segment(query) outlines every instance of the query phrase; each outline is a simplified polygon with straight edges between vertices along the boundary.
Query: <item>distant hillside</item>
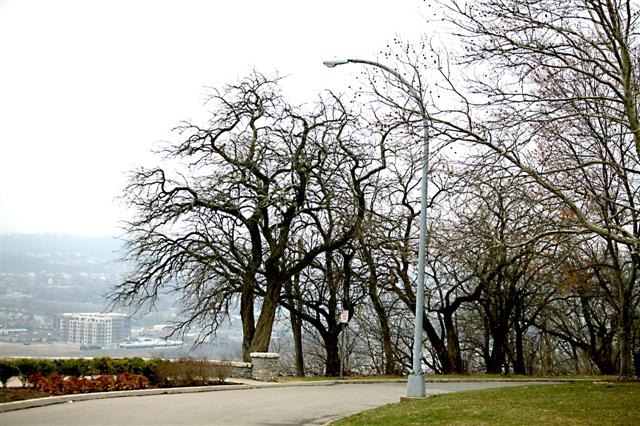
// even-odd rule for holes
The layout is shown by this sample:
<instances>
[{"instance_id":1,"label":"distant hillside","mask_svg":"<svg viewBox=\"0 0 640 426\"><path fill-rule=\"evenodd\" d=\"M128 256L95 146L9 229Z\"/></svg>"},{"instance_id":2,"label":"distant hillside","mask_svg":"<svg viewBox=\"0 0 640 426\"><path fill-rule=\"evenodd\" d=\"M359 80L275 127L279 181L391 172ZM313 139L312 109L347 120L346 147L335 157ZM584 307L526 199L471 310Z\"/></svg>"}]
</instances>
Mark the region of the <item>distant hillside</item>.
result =
<instances>
[{"instance_id":1,"label":"distant hillside","mask_svg":"<svg viewBox=\"0 0 640 426\"><path fill-rule=\"evenodd\" d=\"M109 273L121 270L123 266L119 259L122 255L121 250L122 242L112 237L90 237L46 234L42 235L34 234L13 234L0 236L0 258L2 273L21 273L45 271L53 273L59 272L68 273Z\"/></svg>"},{"instance_id":2,"label":"distant hillside","mask_svg":"<svg viewBox=\"0 0 640 426\"><path fill-rule=\"evenodd\" d=\"M8 234L0 235L0 253L7 253L20 254L28 252L45 253L49 252L74 253L80 253L103 257L114 257L114 254L121 248L121 241L112 237L97 237L75 236L52 234Z\"/></svg>"}]
</instances>

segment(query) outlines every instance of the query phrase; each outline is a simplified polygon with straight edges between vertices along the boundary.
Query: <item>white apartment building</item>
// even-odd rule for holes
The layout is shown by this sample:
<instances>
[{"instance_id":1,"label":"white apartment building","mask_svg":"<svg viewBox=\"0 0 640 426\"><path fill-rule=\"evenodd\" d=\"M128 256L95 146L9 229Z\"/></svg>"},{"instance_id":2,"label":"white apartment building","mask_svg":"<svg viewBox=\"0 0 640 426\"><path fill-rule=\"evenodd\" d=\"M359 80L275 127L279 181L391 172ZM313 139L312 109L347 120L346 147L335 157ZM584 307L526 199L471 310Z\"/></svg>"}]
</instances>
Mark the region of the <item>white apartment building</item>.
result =
<instances>
[{"instance_id":1,"label":"white apartment building","mask_svg":"<svg viewBox=\"0 0 640 426\"><path fill-rule=\"evenodd\" d=\"M60 340L66 343L84 345L92 345L103 346L116 344L126 340L130 333L129 316L125 314L113 313L104 314L100 313L66 313L54 315L54 328Z\"/></svg>"}]
</instances>

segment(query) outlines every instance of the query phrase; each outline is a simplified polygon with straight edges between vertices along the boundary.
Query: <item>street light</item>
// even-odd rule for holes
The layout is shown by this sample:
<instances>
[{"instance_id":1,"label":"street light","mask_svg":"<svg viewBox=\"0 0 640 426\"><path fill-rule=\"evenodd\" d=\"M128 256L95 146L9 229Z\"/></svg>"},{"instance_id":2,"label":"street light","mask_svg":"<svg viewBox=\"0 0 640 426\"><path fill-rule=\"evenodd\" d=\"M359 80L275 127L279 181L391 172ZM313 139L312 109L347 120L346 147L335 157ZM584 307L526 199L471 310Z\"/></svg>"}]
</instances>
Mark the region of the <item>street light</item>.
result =
<instances>
[{"instance_id":1,"label":"street light","mask_svg":"<svg viewBox=\"0 0 640 426\"><path fill-rule=\"evenodd\" d=\"M387 66L374 61L359 59L338 60L324 61L324 65L330 68L350 63L358 63L372 66L382 69L397 78L407 89L412 99L418 104L423 120L423 147L422 170L422 184L418 264L418 278L416 295L414 343L412 372L409 376L407 386L407 397L425 397L425 383L421 365L424 303L424 282L427 214L428 177L429 153L428 115L420 93L397 71Z\"/></svg>"}]
</instances>

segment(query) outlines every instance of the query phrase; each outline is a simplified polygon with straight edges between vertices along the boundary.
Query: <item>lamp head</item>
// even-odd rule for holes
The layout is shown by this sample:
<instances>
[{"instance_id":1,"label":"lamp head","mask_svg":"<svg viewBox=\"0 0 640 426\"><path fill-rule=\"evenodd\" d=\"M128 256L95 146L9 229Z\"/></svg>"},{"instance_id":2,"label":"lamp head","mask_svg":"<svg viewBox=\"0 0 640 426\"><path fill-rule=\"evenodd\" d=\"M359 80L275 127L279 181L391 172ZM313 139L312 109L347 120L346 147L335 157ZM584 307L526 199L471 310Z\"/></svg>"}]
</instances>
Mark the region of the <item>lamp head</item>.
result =
<instances>
[{"instance_id":1,"label":"lamp head","mask_svg":"<svg viewBox=\"0 0 640 426\"><path fill-rule=\"evenodd\" d=\"M330 68L334 68L335 66L340 65L346 64L350 61L348 60L330 60L328 61L324 61L323 64L328 67Z\"/></svg>"}]
</instances>

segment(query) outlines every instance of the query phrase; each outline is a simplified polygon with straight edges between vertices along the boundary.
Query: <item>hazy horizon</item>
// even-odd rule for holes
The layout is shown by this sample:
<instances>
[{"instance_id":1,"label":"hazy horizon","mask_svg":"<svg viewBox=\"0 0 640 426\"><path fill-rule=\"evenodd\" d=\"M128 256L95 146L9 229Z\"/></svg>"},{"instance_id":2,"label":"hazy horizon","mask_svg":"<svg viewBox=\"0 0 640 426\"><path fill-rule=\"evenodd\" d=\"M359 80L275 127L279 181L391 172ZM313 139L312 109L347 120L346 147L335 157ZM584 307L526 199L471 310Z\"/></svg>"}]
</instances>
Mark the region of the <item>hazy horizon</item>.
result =
<instances>
[{"instance_id":1,"label":"hazy horizon","mask_svg":"<svg viewBox=\"0 0 640 426\"><path fill-rule=\"evenodd\" d=\"M5 0L0 3L0 39L10 42L0 44L3 65L0 69L0 114L3 118L0 134L2 153L0 161L0 234L53 234L95 236L119 236L121 222L128 214L116 199L125 187L125 172L141 165L156 163L150 152L157 142L175 139L170 130L182 120L201 121L208 111L203 104L208 87L219 88L255 70L287 76L283 83L285 94L295 103L313 102L324 89L342 93L363 68L355 66L331 70L321 65L324 60L345 57L375 58L398 33L404 40L425 32L424 2L416 0L397 2L355 0L347 2L328 0L322 3L302 3L291 0L275 2L244 0L235 2L102 0L93 2L77 0Z\"/></svg>"}]
</instances>

